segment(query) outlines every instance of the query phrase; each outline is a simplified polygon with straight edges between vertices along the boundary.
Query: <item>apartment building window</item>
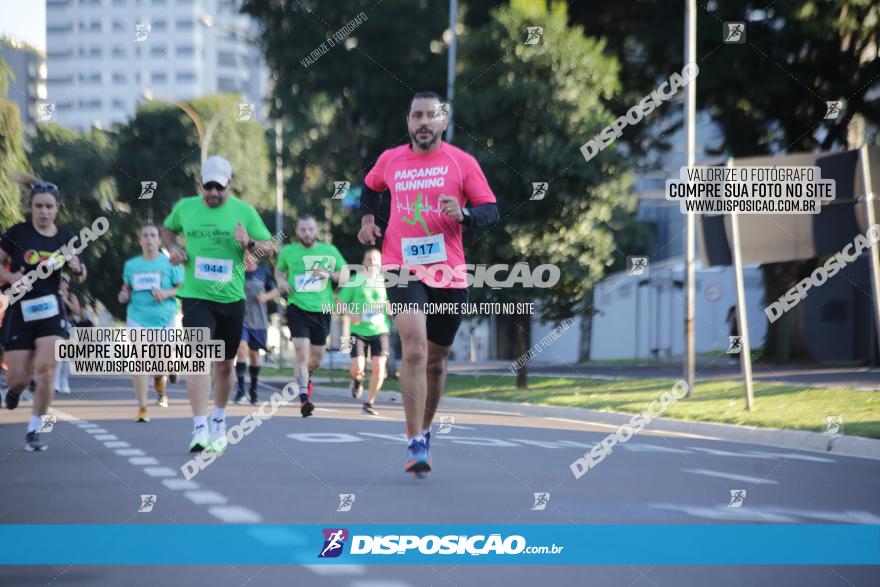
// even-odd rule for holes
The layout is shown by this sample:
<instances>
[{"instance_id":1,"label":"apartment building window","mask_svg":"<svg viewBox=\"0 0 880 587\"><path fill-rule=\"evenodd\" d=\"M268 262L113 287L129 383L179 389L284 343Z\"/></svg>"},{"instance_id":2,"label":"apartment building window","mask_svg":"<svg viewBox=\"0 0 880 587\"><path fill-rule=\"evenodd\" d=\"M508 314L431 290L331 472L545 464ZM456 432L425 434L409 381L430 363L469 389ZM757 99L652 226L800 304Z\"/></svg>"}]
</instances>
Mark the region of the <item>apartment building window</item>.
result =
<instances>
[{"instance_id":1,"label":"apartment building window","mask_svg":"<svg viewBox=\"0 0 880 587\"><path fill-rule=\"evenodd\" d=\"M113 6L125 6L126 4L126 0L113 0Z\"/></svg>"},{"instance_id":2,"label":"apartment building window","mask_svg":"<svg viewBox=\"0 0 880 587\"><path fill-rule=\"evenodd\" d=\"M79 47L78 52L79 57L102 57L102 48L97 46L92 47Z\"/></svg>"},{"instance_id":3,"label":"apartment building window","mask_svg":"<svg viewBox=\"0 0 880 587\"><path fill-rule=\"evenodd\" d=\"M56 58L67 58L72 57L74 53L72 49L68 49L64 50L51 51L47 52L47 58L55 59Z\"/></svg>"},{"instance_id":4,"label":"apartment building window","mask_svg":"<svg viewBox=\"0 0 880 587\"><path fill-rule=\"evenodd\" d=\"M61 7L68 6L71 2L71 0L47 0L47 6L51 8L52 7Z\"/></svg>"},{"instance_id":5,"label":"apartment building window","mask_svg":"<svg viewBox=\"0 0 880 587\"><path fill-rule=\"evenodd\" d=\"M56 104L56 109L59 111L67 111L71 110L73 106L72 102L68 100L69 101L66 101L60 102Z\"/></svg>"},{"instance_id":6,"label":"apartment building window","mask_svg":"<svg viewBox=\"0 0 880 587\"><path fill-rule=\"evenodd\" d=\"M151 24L151 32L163 32L167 30L167 22L163 19L161 20L157 20Z\"/></svg>"},{"instance_id":7,"label":"apartment building window","mask_svg":"<svg viewBox=\"0 0 880 587\"><path fill-rule=\"evenodd\" d=\"M195 52L194 47L190 46L177 46L174 54L178 57L189 57L193 56Z\"/></svg>"},{"instance_id":8,"label":"apartment building window","mask_svg":"<svg viewBox=\"0 0 880 587\"><path fill-rule=\"evenodd\" d=\"M218 65L224 66L235 67L237 66L237 61L234 53L221 51L222 52L218 52L217 59Z\"/></svg>"},{"instance_id":9,"label":"apartment building window","mask_svg":"<svg viewBox=\"0 0 880 587\"><path fill-rule=\"evenodd\" d=\"M97 72L87 74L79 73L78 79L79 83L85 85L90 85L99 84L101 81L101 73Z\"/></svg>"},{"instance_id":10,"label":"apartment building window","mask_svg":"<svg viewBox=\"0 0 880 587\"><path fill-rule=\"evenodd\" d=\"M123 58L126 56L126 52L124 48L120 46L115 46L117 47L113 47L112 52L113 57Z\"/></svg>"},{"instance_id":11,"label":"apartment building window","mask_svg":"<svg viewBox=\"0 0 880 587\"><path fill-rule=\"evenodd\" d=\"M94 19L90 21L79 21L79 32L101 32L102 28L101 21L97 19Z\"/></svg>"},{"instance_id":12,"label":"apartment building window","mask_svg":"<svg viewBox=\"0 0 880 587\"><path fill-rule=\"evenodd\" d=\"M126 106L124 101L120 99L116 99L112 100L112 108L116 110L125 110Z\"/></svg>"},{"instance_id":13,"label":"apartment building window","mask_svg":"<svg viewBox=\"0 0 880 587\"><path fill-rule=\"evenodd\" d=\"M190 71L180 71L176 73L175 78L176 82L187 83L192 83L196 81L196 77L194 72Z\"/></svg>"},{"instance_id":14,"label":"apartment building window","mask_svg":"<svg viewBox=\"0 0 880 587\"><path fill-rule=\"evenodd\" d=\"M193 4L193 0L176 0L176 3L179 5L191 5Z\"/></svg>"},{"instance_id":15,"label":"apartment building window","mask_svg":"<svg viewBox=\"0 0 880 587\"><path fill-rule=\"evenodd\" d=\"M46 30L48 35L68 33L73 31L73 25L70 23L59 25L51 25L47 26Z\"/></svg>"},{"instance_id":16,"label":"apartment building window","mask_svg":"<svg viewBox=\"0 0 880 587\"><path fill-rule=\"evenodd\" d=\"M166 46L154 46L150 48L150 55L153 57L165 57L167 53Z\"/></svg>"},{"instance_id":17,"label":"apartment building window","mask_svg":"<svg viewBox=\"0 0 880 587\"><path fill-rule=\"evenodd\" d=\"M102 108L102 103L101 99L94 98L92 99L82 99L78 101L78 107L81 109L93 109L98 110Z\"/></svg>"},{"instance_id":18,"label":"apartment building window","mask_svg":"<svg viewBox=\"0 0 880 587\"><path fill-rule=\"evenodd\" d=\"M112 32L125 32L128 30L128 26L126 22L122 20L113 20L112 27Z\"/></svg>"},{"instance_id":19,"label":"apartment building window","mask_svg":"<svg viewBox=\"0 0 880 587\"><path fill-rule=\"evenodd\" d=\"M47 80L48 83L54 86L59 86L70 85L74 82L74 78L71 74L66 76L56 77L49 77Z\"/></svg>"},{"instance_id":20,"label":"apartment building window","mask_svg":"<svg viewBox=\"0 0 880 587\"><path fill-rule=\"evenodd\" d=\"M157 6L163 6L167 4L167 0L151 0L152 5Z\"/></svg>"},{"instance_id":21,"label":"apartment building window","mask_svg":"<svg viewBox=\"0 0 880 587\"><path fill-rule=\"evenodd\" d=\"M102 0L79 0L80 7L81 6L99 6L102 4Z\"/></svg>"},{"instance_id":22,"label":"apartment building window","mask_svg":"<svg viewBox=\"0 0 880 587\"><path fill-rule=\"evenodd\" d=\"M112 83L116 85L121 85L126 83L126 77L125 73L116 72L112 74Z\"/></svg>"},{"instance_id":23,"label":"apartment building window","mask_svg":"<svg viewBox=\"0 0 880 587\"><path fill-rule=\"evenodd\" d=\"M181 19L177 20L175 25L177 30L181 31L185 31L192 30L194 26L194 21L191 19Z\"/></svg>"},{"instance_id":24,"label":"apartment building window","mask_svg":"<svg viewBox=\"0 0 880 587\"><path fill-rule=\"evenodd\" d=\"M167 83L167 74L164 72L153 72L151 75L151 83L158 84L163 84Z\"/></svg>"},{"instance_id":25,"label":"apartment building window","mask_svg":"<svg viewBox=\"0 0 880 587\"><path fill-rule=\"evenodd\" d=\"M235 79L220 77L218 80L218 91L223 92L230 92L237 91L238 89Z\"/></svg>"}]
</instances>

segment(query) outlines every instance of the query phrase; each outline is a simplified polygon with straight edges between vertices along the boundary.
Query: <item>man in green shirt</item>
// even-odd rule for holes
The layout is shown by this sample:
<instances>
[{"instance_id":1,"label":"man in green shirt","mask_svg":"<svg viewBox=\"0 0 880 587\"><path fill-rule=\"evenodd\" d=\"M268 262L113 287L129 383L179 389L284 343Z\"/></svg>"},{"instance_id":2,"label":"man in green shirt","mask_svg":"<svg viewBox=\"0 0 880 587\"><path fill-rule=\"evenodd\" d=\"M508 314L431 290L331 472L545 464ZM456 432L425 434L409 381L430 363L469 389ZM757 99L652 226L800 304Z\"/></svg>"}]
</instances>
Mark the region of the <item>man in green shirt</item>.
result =
<instances>
[{"instance_id":1,"label":"man in green shirt","mask_svg":"<svg viewBox=\"0 0 880 587\"><path fill-rule=\"evenodd\" d=\"M276 282L282 294L288 296L287 321L296 356L294 374L300 389L301 413L304 418L310 416L315 409L310 399L312 391L311 374L321 365L330 325L330 312L326 311L334 302L332 281L338 283L341 269L346 263L340 252L335 246L317 241L318 226L314 217L308 215L299 219L296 226L297 243L288 244L281 249L275 271Z\"/></svg>"},{"instance_id":2,"label":"man in green shirt","mask_svg":"<svg viewBox=\"0 0 880 587\"><path fill-rule=\"evenodd\" d=\"M184 198L177 203L165 220L161 237L169 252L172 265L184 264L184 281L177 294L182 303L183 328L206 327L210 329L211 339L223 341L225 346L224 360L214 363L214 404L209 431L207 417L211 378L207 375L187 376L187 389L193 413L194 429L189 452L200 452L207 449L222 453L226 445L225 411L232 387L233 364L242 333L245 304L243 272L233 269L242 263L246 251L252 254L258 250L269 250L272 246L271 235L253 206L229 194L232 182L232 168L227 160L213 155L202 164L200 182L202 195ZM185 238L185 249L178 245L177 235Z\"/></svg>"},{"instance_id":3,"label":"man in green shirt","mask_svg":"<svg viewBox=\"0 0 880 587\"><path fill-rule=\"evenodd\" d=\"M373 406L384 379L387 359L389 354L389 343L390 321L388 313L388 300L383 281L382 275L379 270L382 264L380 250L372 248L364 253L363 264L366 269L365 278L359 277L341 286L339 292L339 302L345 304L345 313L350 317L352 325L350 329L354 339L351 351L352 396L356 399L360 398L363 391L363 381L367 350L370 350L372 368L369 386L369 398L363 405L363 413L371 415L379 415Z\"/></svg>"}]
</instances>

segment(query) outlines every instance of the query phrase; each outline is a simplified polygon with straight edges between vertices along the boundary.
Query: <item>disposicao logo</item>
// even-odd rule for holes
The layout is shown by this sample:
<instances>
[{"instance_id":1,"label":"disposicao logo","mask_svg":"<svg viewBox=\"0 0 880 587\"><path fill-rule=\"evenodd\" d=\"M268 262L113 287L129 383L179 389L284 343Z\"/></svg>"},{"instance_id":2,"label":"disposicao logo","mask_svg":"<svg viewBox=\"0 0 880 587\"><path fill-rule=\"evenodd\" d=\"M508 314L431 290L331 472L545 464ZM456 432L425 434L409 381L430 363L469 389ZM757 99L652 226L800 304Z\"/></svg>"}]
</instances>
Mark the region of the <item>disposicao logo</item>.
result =
<instances>
[{"instance_id":1,"label":"disposicao logo","mask_svg":"<svg viewBox=\"0 0 880 587\"><path fill-rule=\"evenodd\" d=\"M339 557L343 551L344 544L349 536L348 530L343 528L322 529L324 538L323 547L317 558L332 558Z\"/></svg>"}]
</instances>

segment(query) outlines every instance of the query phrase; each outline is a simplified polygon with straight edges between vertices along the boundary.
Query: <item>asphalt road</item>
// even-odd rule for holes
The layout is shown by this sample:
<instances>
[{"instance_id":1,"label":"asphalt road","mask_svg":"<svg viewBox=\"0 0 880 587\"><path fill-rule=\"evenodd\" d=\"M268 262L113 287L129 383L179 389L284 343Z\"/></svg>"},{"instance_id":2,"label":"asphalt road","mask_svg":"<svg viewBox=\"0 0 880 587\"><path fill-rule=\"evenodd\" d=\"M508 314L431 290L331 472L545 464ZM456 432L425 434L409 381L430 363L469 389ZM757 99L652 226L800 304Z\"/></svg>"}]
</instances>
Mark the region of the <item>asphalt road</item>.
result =
<instances>
[{"instance_id":1,"label":"asphalt road","mask_svg":"<svg viewBox=\"0 0 880 587\"><path fill-rule=\"evenodd\" d=\"M179 470L188 459L191 418L183 384L170 387L170 408L151 407L151 423L133 423L135 405L129 381L121 378L73 378L74 393L57 399L58 418L52 431L43 435L50 450L32 454L21 449L30 403L0 413L0 520L8 524L195 524L250 523L351 525L358 524L569 524L742 523L880 524L880 461L695 438L646 430L621 446L585 476L575 480L568 465L614 429L608 425L522 415L513 405L502 411L457 411L453 401L443 403L439 416L455 418L446 434L435 429L432 445L435 472L425 481L403 474L402 408L394 393L382 394L379 418L365 416L345 391L316 387L316 416L302 420L297 407L285 407L188 482ZM799 585L880 585L880 568L820 565L807 567L725 566L451 566L246 566L230 564L210 567L150 566L84 566L0 567L0 585L320 585L349 587L472 585L585 585L652 586ZM255 408L234 405L226 416L230 427ZM143 494L158 496L152 512L138 512ZM732 490L747 490L741 507L729 507ZM340 493L355 495L350 511L340 511ZM550 493L545 509L535 509L534 493ZM265 386L260 399L267 399L273 388Z\"/></svg>"}]
</instances>

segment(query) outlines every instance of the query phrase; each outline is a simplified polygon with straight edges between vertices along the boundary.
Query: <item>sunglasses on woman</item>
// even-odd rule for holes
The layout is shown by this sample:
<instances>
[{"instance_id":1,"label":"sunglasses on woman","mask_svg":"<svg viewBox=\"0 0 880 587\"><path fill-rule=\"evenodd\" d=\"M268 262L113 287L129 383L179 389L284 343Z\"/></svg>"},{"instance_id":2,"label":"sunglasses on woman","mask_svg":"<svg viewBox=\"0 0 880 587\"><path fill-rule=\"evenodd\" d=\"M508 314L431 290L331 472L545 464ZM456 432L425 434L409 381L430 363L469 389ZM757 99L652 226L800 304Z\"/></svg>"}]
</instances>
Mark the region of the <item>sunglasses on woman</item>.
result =
<instances>
[{"instance_id":1,"label":"sunglasses on woman","mask_svg":"<svg viewBox=\"0 0 880 587\"><path fill-rule=\"evenodd\" d=\"M42 193L50 193L56 195L59 193L59 189L57 185L49 182L45 182L31 185L31 195Z\"/></svg>"}]
</instances>

